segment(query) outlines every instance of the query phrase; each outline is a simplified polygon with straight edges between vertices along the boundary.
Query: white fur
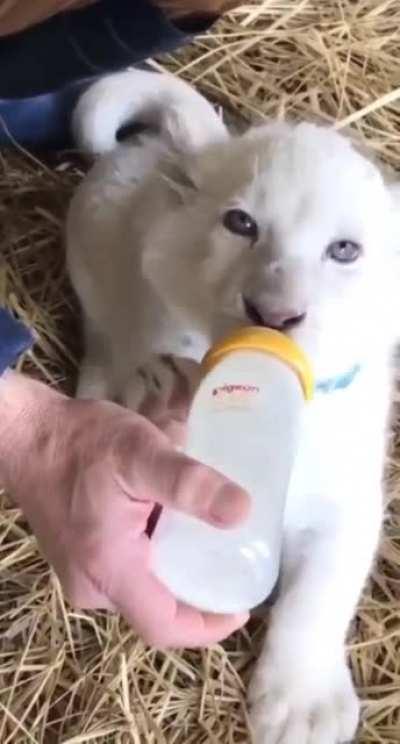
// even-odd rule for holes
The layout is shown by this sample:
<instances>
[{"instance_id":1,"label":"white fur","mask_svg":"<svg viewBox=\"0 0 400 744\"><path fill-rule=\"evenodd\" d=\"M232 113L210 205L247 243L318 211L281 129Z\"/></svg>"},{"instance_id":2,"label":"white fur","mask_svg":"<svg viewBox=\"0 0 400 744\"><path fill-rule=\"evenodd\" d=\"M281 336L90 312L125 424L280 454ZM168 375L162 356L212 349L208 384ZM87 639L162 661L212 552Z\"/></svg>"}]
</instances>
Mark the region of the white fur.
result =
<instances>
[{"instance_id":1,"label":"white fur","mask_svg":"<svg viewBox=\"0 0 400 744\"><path fill-rule=\"evenodd\" d=\"M116 136L118 129L132 118L148 125L154 124L161 127L166 138L171 131L174 140L169 143L182 147L199 147L208 139L211 130L215 136L224 135L225 129L220 119L213 115L213 109L208 101L188 88L184 82L171 75L158 75L145 71L130 70L102 78L90 87L81 97L76 107L73 117L73 126L76 139L80 146L89 152L102 153L112 151L116 145Z\"/></svg>"},{"instance_id":2,"label":"white fur","mask_svg":"<svg viewBox=\"0 0 400 744\"><path fill-rule=\"evenodd\" d=\"M136 408L146 389L139 368L160 379L159 353L199 360L210 343L228 329L247 323L242 300L243 292L267 312L308 312L305 320L290 333L309 352L318 378L331 378L361 364L361 372L347 389L316 397L308 407L301 446L287 502L281 595L274 608L267 640L250 687L255 744L335 744L351 740L357 727L358 705L345 659L345 637L378 542L381 520L381 483L391 386L390 362L397 333L396 272L397 222L394 196L400 193L386 185L378 170L335 131L307 124L266 126L234 139L229 138L210 106L199 106L199 95L180 82L178 100L170 77L155 77L147 90L140 71L102 80L78 109L78 126L86 143L102 144L103 94L117 110L105 108L107 141L112 144L116 122L121 123L121 112L135 112L135 88L141 91L141 105L150 109L158 100L161 125L172 105L176 124L159 137L119 147L97 163L74 197L68 220L68 263L85 315L87 353L80 379L80 395L115 397ZM247 239L232 235L221 224L222 213L232 205L247 210L259 224L259 241L252 247ZM356 263L344 266L325 258L326 245L341 238L361 242L364 254ZM201 140L199 144L197 112L202 110ZM173 381L162 379L163 394ZM185 125L180 127L180 106Z\"/></svg>"}]
</instances>

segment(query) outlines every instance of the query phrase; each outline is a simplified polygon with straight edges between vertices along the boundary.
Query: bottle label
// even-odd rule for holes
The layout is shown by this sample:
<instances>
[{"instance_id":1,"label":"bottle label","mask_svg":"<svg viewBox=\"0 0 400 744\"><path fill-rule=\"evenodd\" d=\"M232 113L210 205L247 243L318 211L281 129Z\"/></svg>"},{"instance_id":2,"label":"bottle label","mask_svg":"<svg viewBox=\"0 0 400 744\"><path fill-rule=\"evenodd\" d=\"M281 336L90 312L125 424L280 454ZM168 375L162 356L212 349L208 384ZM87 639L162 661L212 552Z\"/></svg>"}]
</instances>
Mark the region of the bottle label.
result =
<instances>
[{"instance_id":1,"label":"bottle label","mask_svg":"<svg viewBox=\"0 0 400 744\"><path fill-rule=\"evenodd\" d=\"M213 388L212 395L213 407L218 409L235 408L249 408L253 402L254 403L257 396L260 392L260 388L256 385L248 384L239 384L226 384Z\"/></svg>"}]
</instances>

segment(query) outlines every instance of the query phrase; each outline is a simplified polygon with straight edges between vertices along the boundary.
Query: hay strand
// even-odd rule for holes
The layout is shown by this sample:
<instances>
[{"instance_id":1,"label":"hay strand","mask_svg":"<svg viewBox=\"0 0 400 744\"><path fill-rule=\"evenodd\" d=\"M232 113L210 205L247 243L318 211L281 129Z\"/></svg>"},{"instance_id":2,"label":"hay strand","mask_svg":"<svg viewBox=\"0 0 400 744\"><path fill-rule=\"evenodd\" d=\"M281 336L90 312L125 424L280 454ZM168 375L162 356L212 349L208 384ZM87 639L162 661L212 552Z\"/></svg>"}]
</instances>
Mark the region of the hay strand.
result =
<instances>
[{"instance_id":1,"label":"hay strand","mask_svg":"<svg viewBox=\"0 0 400 744\"><path fill-rule=\"evenodd\" d=\"M1 744L79 744L89 742L100 744L244 744L249 742L245 696L246 684L263 635L263 625L255 622L223 644L204 652L186 651L163 654L145 647L120 618L101 612L76 612L65 604L57 580L38 553L36 544L18 510L4 494L0 496L0 737ZM380 159L395 169L400 167L400 83L399 44L400 8L398 0L266 0L244 4L193 45L159 63L197 84L202 91L226 109L252 121L274 116L312 118L352 128ZM38 341L34 350L23 362L22 368L61 389L72 390L78 352L76 306L64 275L61 228L69 195L82 174L82 163L68 153L45 163L17 150L0 156L0 298L36 329ZM397 744L400 740L400 431L397 401L394 432L387 470L387 511L379 558L360 603L349 639L349 651L353 672L363 704L363 723L359 736L360 744Z\"/></svg>"}]
</instances>

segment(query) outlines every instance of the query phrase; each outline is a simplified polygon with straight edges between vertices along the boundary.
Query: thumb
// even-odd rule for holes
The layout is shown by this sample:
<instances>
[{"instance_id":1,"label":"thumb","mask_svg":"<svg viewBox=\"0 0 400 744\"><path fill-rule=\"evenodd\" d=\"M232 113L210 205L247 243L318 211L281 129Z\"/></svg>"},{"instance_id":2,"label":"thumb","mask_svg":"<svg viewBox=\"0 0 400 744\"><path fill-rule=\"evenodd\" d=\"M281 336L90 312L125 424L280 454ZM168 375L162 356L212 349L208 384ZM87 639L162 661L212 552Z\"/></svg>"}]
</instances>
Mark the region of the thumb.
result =
<instances>
[{"instance_id":1,"label":"thumb","mask_svg":"<svg viewBox=\"0 0 400 744\"><path fill-rule=\"evenodd\" d=\"M246 517L249 507L249 498L245 491L214 470L175 450L165 435L147 420L140 416L135 416L113 442L113 454L116 478L123 490L136 499L158 503L198 517L219 527L234 526Z\"/></svg>"}]
</instances>

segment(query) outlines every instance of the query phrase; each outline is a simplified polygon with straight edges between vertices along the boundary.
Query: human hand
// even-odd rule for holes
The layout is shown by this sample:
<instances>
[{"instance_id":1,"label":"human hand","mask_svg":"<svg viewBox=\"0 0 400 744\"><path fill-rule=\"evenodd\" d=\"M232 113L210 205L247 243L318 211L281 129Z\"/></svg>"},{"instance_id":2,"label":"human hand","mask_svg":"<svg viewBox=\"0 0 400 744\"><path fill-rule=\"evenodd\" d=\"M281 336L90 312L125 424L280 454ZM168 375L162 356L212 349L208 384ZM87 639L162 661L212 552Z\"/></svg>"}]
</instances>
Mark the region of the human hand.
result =
<instances>
[{"instance_id":1,"label":"human hand","mask_svg":"<svg viewBox=\"0 0 400 744\"><path fill-rule=\"evenodd\" d=\"M27 2L23 0L0 0L0 37L22 31L32 26L40 23L62 12L80 9L95 3L97 0L34 0L34 2ZM154 4L158 5L167 15L173 18L179 18L192 15L217 16L233 8L239 4L239 0L153 0Z\"/></svg>"},{"instance_id":2,"label":"human hand","mask_svg":"<svg viewBox=\"0 0 400 744\"><path fill-rule=\"evenodd\" d=\"M16 33L44 21L52 16L64 11L79 9L94 2L96 0L36 0L33 2L26 2L26 0L0 0L0 36Z\"/></svg>"},{"instance_id":3,"label":"human hand","mask_svg":"<svg viewBox=\"0 0 400 744\"><path fill-rule=\"evenodd\" d=\"M150 572L151 540L146 530L155 504L168 505L223 528L238 523L246 514L248 503L246 495L221 475L177 452L165 434L144 418L111 403L71 400L34 381L9 372L0 381L0 479L8 487L25 514L45 554L57 572L66 594L75 606L96 609L102 608L119 611L146 641L157 646L201 646L217 642L245 623L247 615L227 617L201 613L177 601Z\"/></svg>"}]
</instances>

